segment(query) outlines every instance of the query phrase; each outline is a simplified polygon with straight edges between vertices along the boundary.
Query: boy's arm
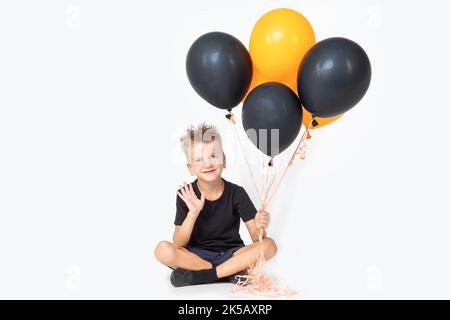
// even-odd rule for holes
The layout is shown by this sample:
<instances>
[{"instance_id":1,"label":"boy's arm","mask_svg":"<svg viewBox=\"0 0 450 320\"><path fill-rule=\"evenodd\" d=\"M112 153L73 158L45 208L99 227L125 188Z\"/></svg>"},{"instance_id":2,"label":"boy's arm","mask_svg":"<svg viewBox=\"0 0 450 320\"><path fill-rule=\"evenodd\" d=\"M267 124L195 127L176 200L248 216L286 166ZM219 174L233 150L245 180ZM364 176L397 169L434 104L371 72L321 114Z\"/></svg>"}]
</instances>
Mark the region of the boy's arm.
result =
<instances>
[{"instance_id":1,"label":"boy's arm","mask_svg":"<svg viewBox=\"0 0 450 320\"><path fill-rule=\"evenodd\" d=\"M248 231L253 242L257 242L259 240L259 236L261 231L261 228L257 228L256 225L255 219L251 219L245 223ZM266 232L263 228L262 230L263 230L262 238L265 238L266 236Z\"/></svg>"},{"instance_id":2,"label":"boy's arm","mask_svg":"<svg viewBox=\"0 0 450 320\"><path fill-rule=\"evenodd\" d=\"M265 230L268 226L270 222L270 217L268 213L260 209L257 213L254 218L250 220L245 223L248 231L253 242L258 242L261 231L262 229L262 238L265 238L267 234Z\"/></svg>"},{"instance_id":3,"label":"boy's arm","mask_svg":"<svg viewBox=\"0 0 450 320\"><path fill-rule=\"evenodd\" d=\"M194 225L199 213L194 211L190 210L182 224L183 225L176 226L173 235L173 241L174 245L179 247L183 247L188 243L191 236Z\"/></svg>"}]
</instances>

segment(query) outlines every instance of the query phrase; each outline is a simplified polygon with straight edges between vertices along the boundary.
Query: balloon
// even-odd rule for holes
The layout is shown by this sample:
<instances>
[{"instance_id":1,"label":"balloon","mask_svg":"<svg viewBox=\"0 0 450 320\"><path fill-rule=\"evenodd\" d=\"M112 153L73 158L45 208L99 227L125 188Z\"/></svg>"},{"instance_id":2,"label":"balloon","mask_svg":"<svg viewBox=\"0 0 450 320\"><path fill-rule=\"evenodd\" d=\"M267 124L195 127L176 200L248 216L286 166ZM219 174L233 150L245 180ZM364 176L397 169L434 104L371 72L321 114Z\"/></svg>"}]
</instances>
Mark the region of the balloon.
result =
<instances>
[{"instance_id":1,"label":"balloon","mask_svg":"<svg viewBox=\"0 0 450 320\"><path fill-rule=\"evenodd\" d=\"M271 82L278 82L283 84L287 86L298 95L297 92L297 88L296 77L293 79L284 79L279 81L275 81L272 77L268 77L262 74L253 65L253 78L245 97L244 96L244 100L253 89L261 84Z\"/></svg>"},{"instance_id":2,"label":"balloon","mask_svg":"<svg viewBox=\"0 0 450 320\"><path fill-rule=\"evenodd\" d=\"M260 150L267 155L273 157L282 152L295 140L301 128L302 110L298 96L288 87L280 83L270 82L258 86L250 92L243 105L242 114L242 118L243 126L248 136L252 142ZM278 134L278 141L276 141L277 135L277 131L271 131L271 129L279 129ZM267 129L263 132L261 129ZM254 129L255 131L248 129Z\"/></svg>"},{"instance_id":3,"label":"balloon","mask_svg":"<svg viewBox=\"0 0 450 320\"><path fill-rule=\"evenodd\" d=\"M248 95L253 89L261 84L268 82L273 82L268 80L254 67L253 70L253 77L252 82L246 95L244 101ZM335 121L340 118L343 114L336 116L327 118L315 117L314 121L310 127L310 129L316 129L327 125ZM312 119L312 115L302 106L303 117L302 118L302 122L304 126L309 126ZM297 81L291 81L286 80L279 82L287 86L298 95L297 90Z\"/></svg>"},{"instance_id":4,"label":"balloon","mask_svg":"<svg viewBox=\"0 0 450 320\"><path fill-rule=\"evenodd\" d=\"M252 81L245 95L243 100L245 100L248 95L254 88L263 83L268 82L260 72L256 69L254 65L253 66Z\"/></svg>"},{"instance_id":5,"label":"balloon","mask_svg":"<svg viewBox=\"0 0 450 320\"><path fill-rule=\"evenodd\" d=\"M212 32L204 35L197 39L191 46L187 55L186 64L187 75L190 82L195 91L205 100L216 107L222 109L229 109L238 105L245 95L252 79L252 64L250 56L244 45L239 40L228 34L220 32Z\"/></svg>"},{"instance_id":6,"label":"balloon","mask_svg":"<svg viewBox=\"0 0 450 320\"><path fill-rule=\"evenodd\" d=\"M311 123L310 129L316 129L327 125L335 121L341 117L343 115L338 115L338 116L327 118L316 117L314 118L315 122ZM302 114L303 112L302 122L305 127L309 126L312 119L312 115L303 107L302 108ZM295 79L294 81L291 81L281 82L286 85L298 95L297 83Z\"/></svg>"},{"instance_id":7,"label":"balloon","mask_svg":"<svg viewBox=\"0 0 450 320\"><path fill-rule=\"evenodd\" d=\"M299 68L297 82L297 87L302 105L312 114L319 117L331 117L339 115L347 111L357 104L362 98L366 92L369 86L371 78L371 67L369 59L364 50L356 43L350 40L343 38L330 38L319 42L310 49L304 58Z\"/></svg>"},{"instance_id":8,"label":"balloon","mask_svg":"<svg viewBox=\"0 0 450 320\"><path fill-rule=\"evenodd\" d=\"M298 97L297 84L296 79L288 79L281 82L281 83L285 84L287 86L293 91L295 92Z\"/></svg>"},{"instance_id":9,"label":"balloon","mask_svg":"<svg viewBox=\"0 0 450 320\"><path fill-rule=\"evenodd\" d=\"M303 15L291 9L275 9L263 15L256 23L252 31L250 39L250 55L257 69L265 76L274 81L281 81L290 78L295 79L300 62L306 53L315 43L315 36L311 25Z\"/></svg>"},{"instance_id":10,"label":"balloon","mask_svg":"<svg viewBox=\"0 0 450 320\"><path fill-rule=\"evenodd\" d=\"M314 118L314 122L311 124L310 129L316 129L327 125L335 121L340 118L343 114L333 117L326 118L316 117ZM312 115L303 107L303 115L302 122L306 127L309 126L312 119Z\"/></svg>"}]
</instances>

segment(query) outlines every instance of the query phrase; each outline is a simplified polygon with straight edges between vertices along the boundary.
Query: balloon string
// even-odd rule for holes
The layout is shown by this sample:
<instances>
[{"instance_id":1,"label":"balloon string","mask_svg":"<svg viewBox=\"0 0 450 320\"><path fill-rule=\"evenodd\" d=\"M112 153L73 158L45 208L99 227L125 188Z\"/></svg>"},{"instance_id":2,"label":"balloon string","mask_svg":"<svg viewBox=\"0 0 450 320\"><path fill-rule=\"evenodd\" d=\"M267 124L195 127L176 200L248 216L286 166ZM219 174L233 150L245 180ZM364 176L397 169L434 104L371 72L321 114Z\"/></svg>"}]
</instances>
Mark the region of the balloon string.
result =
<instances>
[{"instance_id":1,"label":"balloon string","mask_svg":"<svg viewBox=\"0 0 450 320\"><path fill-rule=\"evenodd\" d=\"M313 122L315 121L314 117L313 117L308 125L295 149L291 157L284 170L283 171L282 175L277 184L274 190L266 202L266 207L268 206L270 201L276 193L277 192L280 185L284 179L286 174L288 170L292 165L295 160L297 155L299 155L302 160L304 160L306 155L306 148L307 146L306 141L311 138L309 131L312 126Z\"/></svg>"},{"instance_id":2,"label":"balloon string","mask_svg":"<svg viewBox=\"0 0 450 320\"><path fill-rule=\"evenodd\" d=\"M276 180L276 174L277 172L274 166L273 160L271 157L271 162L272 164L267 166L267 177L271 176L271 179L268 184L265 190L264 197L264 201L263 208L266 209L268 205L270 199L269 198L270 191L274 184Z\"/></svg>"},{"instance_id":3,"label":"balloon string","mask_svg":"<svg viewBox=\"0 0 450 320\"><path fill-rule=\"evenodd\" d=\"M265 162L265 157L266 156L262 155L262 166L264 181L263 187L264 193L264 199L262 204L260 205L264 206L265 197L266 195L266 191L265 191L267 187L268 183L268 167L266 163Z\"/></svg>"},{"instance_id":4,"label":"balloon string","mask_svg":"<svg viewBox=\"0 0 450 320\"><path fill-rule=\"evenodd\" d=\"M263 162L263 169L266 167L266 175L263 185L264 194L262 195L257 185L249 162L237 129L235 118L233 113L229 109L229 113L225 116L233 125L234 130L243 154L253 184L257 192L259 200L261 204L261 209L265 211L273 197L277 192L286 175L287 171L291 167L297 156L299 156L302 160L305 159L307 146L306 141L311 138L309 131L316 121L314 116L305 128L305 130L290 159L285 168L272 193L270 194L271 189L275 183L276 177L276 170L273 164L273 158L271 158L269 164L265 166ZM273 177L268 183L269 173Z\"/></svg>"},{"instance_id":5,"label":"balloon string","mask_svg":"<svg viewBox=\"0 0 450 320\"><path fill-rule=\"evenodd\" d=\"M254 264L249 264L249 268L246 275L242 275L236 276L237 281L234 287L230 288L232 292L243 288L246 292L254 294L268 294L274 296L289 296L297 293L293 290L279 288L275 282L270 278L263 275L263 267L266 261L264 256L263 245L263 239L264 229L261 228L258 236L259 248L259 254ZM265 168L265 178L263 181L264 196L262 197L255 180L238 132L233 114L229 111L226 117L232 123L251 177L254 186L257 191L261 206L261 210L265 211L270 201L278 189L286 174L287 170L293 163L297 155L300 155L301 159L305 159L306 147L306 140L310 138L309 130L315 118L313 118L305 130L287 165L284 170L282 175L271 195L270 191L276 180L276 169L273 162L273 157L266 166L263 160L263 172ZM269 174L271 178L269 181Z\"/></svg>"},{"instance_id":6,"label":"balloon string","mask_svg":"<svg viewBox=\"0 0 450 320\"><path fill-rule=\"evenodd\" d=\"M253 184L258 196L261 206L263 203L263 199L261 195L261 193L256 183L252 170L242 143L242 140L240 139L240 135L237 129L235 118L233 113L229 112L226 116L226 117L233 125L234 131L242 151L243 157L244 155L245 162L251 177Z\"/></svg>"},{"instance_id":7,"label":"balloon string","mask_svg":"<svg viewBox=\"0 0 450 320\"><path fill-rule=\"evenodd\" d=\"M234 114L229 111L226 117L233 125L236 137L239 143L246 165L251 177L252 182L257 193L259 201L263 210L267 207L269 195L270 191L273 186L276 179L276 170L273 163L273 159L271 156L270 159L269 164L266 165L264 160L263 163L263 170L266 169L265 180L263 180L263 194L258 187L255 179L246 153L236 125ZM269 176L271 176L271 180L269 182Z\"/></svg>"}]
</instances>

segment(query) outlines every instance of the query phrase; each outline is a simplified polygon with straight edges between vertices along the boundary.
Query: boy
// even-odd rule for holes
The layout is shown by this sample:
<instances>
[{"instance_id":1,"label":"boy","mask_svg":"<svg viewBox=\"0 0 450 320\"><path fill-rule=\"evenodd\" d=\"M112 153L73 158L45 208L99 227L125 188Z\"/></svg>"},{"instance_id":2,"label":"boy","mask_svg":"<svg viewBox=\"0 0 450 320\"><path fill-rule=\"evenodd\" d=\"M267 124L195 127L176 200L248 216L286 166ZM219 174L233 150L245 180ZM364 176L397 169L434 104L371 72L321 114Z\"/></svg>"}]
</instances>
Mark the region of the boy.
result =
<instances>
[{"instance_id":1,"label":"boy","mask_svg":"<svg viewBox=\"0 0 450 320\"><path fill-rule=\"evenodd\" d=\"M226 159L222 147L222 142L220 134L214 126L202 123L196 128L190 127L181 139L182 147L187 159L187 167L191 175L198 178L189 185L185 182L177 192L176 206L175 229L173 236L173 243L166 241L159 242L155 249L155 255L158 261L174 269L171 276L171 282L175 287L213 282L219 279L233 281L234 275L241 273L257 260L261 249L258 240L262 227L263 237L263 250L265 259L270 259L276 254L277 248L273 240L267 237L265 230L269 225L270 219L268 213L261 210L257 211L245 190L240 186L227 181L221 177L222 171L226 166ZM245 246L239 234L240 218L244 221L252 240L253 244Z\"/></svg>"}]
</instances>

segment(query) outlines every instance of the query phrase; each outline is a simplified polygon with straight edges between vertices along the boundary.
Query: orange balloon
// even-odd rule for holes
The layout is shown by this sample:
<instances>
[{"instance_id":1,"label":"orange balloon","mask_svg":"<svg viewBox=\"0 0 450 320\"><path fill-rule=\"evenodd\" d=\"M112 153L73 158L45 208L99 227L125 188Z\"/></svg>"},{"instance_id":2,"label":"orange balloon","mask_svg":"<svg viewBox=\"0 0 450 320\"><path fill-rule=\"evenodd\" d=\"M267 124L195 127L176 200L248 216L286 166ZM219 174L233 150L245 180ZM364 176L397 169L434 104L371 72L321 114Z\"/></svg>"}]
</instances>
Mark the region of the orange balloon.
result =
<instances>
[{"instance_id":1,"label":"orange balloon","mask_svg":"<svg viewBox=\"0 0 450 320\"><path fill-rule=\"evenodd\" d=\"M253 62L262 75L276 81L281 81L287 79L292 79L297 76L298 68L303 57L306 53L315 43L315 37L313 29L308 20L301 14L296 11L289 9L275 9L263 15L256 23L251 33L249 50Z\"/></svg>"},{"instance_id":2,"label":"orange balloon","mask_svg":"<svg viewBox=\"0 0 450 320\"><path fill-rule=\"evenodd\" d=\"M282 83L286 85L298 95L297 82L297 77L294 78L296 79L289 79L281 81Z\"/></svg>"},{"instance_id":3,"label":"orange balloon","mask_svg":"<svg viewBox=\"0 0 450 320\"><path fill-rule=\"evenodd\" d=\"M245 101L246 98L251 91L257 86L261 84L269 81L264 79L264 78L258 70L253 65L253 70L252 81L246 94L242 101Z\"/></svg>"},{"instance_id":4,"label":"orange balloon","mask_svg":"<svg viewBox=\"0 0 450 320\"><path fill-rule=\"evenodd\" d=\"M252 81L246 94L243 100L244 101L248 94L257 86L263 83L270 82L278 82L283 84L287 86L292 90L298 95L297 90L297 86L296 79L294 80L289 80L291 79L285 80L278 80L267 77L263 75L254 67L253 68L253 76Z\"/></svg>"},{"instance_id":5,"label":"orange balloon","mask_svg":"<svg viewBox=\"0 0 450 320\"><path fill-rule=\"evenodd\" d=\"M312 124L310 128L311 129L316 129L322 127L331 123L335 121L340 118L343 114L333 117L324 118L316 117L315 118L317 125L313 126ZM309 125L312 119L312 115L303 107L302 106L303 112L302 122L305 127Z\"/></svg>"}]
</instances>

